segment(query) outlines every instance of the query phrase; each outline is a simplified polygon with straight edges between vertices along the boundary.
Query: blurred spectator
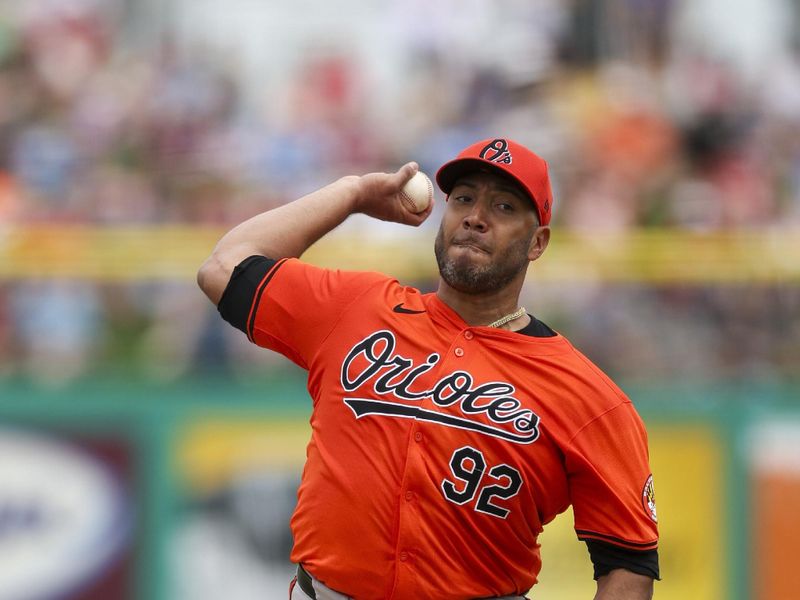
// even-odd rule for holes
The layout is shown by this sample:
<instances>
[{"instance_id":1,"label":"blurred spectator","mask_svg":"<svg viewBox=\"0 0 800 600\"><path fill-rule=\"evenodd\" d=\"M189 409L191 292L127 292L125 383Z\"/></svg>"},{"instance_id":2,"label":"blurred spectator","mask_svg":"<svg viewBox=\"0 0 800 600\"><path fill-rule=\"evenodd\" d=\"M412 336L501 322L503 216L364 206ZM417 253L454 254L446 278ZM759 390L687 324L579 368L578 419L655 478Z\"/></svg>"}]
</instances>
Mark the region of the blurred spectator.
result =
<instances>
[{"instance_id":1,"label":"blurred spectator","mask_svg":"<svg viewBox=\"0 0 800 600\"><path fill-rule=\"evenodd\" d=\"M797 227L800 219L800 51L795 43L752 78L676 27L686 21L686 4L675 0L531 1L393 2L385 23L368 23L363 32L389 40L373 46L386 54L375 59L358 38L322 44L305 40L283 77L266 73L260 98L234 68L237 57L199 43L189 45L170 30L153 32L150 47L134 46L123 0L11 3L0 12L0 223L201 224L226 225L294 198L340 175L388 168L412 158L432 172L444 158L479 137L501 133L531 144L549 159L556 177L556 225L590 234L663 226L704 231ZM14 282L0 288L0 374L47 372L50 382L65 382L101 369L169 379L209 372L240 374L269 365L269 357L252 354L243 340L210 324L208 307L191 283L113 285L106 282ZM572 286L568 294L532 284L527 301L546 322L549 314L594 356L614 347L604 365L616 375L654 377L747 375L769 377L795 374L800 350L786 335L800 329L797 286L623 286L598 283ZM358 237L404 235L404 229L353 219L346 226ZM394 69L391 89L378 89L377 64Z\"/></svg>"},{"instance_id":2,"label":"blurred spectator","mask_svg":"<svg viewBox=\"0 0 800 600\"><path fill-rule=\"evenodd\" d=\"M6 285L0 285L0 377L7 377L15 374L16 360L14 358L18 351L15 345L14 334L10 311L8 290Z\"/></svg>"},{"instance_id":3,"label":"blurred spectator","mask_svg":"<svg viewBox=\"0 0 800 600\"><path fill-rule=\"evenodd\" d=\"M97 357L97 347L101 338L100 306L96 288L77 281L18 282L11 293L10 318L15 327L18 340L18 362L21 373L40 384L57 386L72 380L88 371Z\"/></svg>"}]
</instances>

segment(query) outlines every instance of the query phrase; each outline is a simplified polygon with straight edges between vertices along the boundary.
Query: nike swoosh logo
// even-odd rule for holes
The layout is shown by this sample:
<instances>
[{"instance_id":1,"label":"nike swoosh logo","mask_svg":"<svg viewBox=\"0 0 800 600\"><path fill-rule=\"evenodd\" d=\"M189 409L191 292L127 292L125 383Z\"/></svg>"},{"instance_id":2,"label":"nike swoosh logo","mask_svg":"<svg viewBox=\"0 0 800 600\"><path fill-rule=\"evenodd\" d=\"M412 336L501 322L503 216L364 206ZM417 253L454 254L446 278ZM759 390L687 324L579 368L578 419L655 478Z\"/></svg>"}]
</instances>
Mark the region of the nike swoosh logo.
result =
<instances>
[{"instance_id":1,"label":"nike swoosh logo","mask_svg":"<svg viewBox=\"0 0 800 600\"><path fill-rule=\"evenodd\" d=\"M419 314L427 312L422 310L416 310L408 309L403 307L403 303L402 302L394 306L392 310L397 313L404 314Z\"/></svg>"}]
</instances>

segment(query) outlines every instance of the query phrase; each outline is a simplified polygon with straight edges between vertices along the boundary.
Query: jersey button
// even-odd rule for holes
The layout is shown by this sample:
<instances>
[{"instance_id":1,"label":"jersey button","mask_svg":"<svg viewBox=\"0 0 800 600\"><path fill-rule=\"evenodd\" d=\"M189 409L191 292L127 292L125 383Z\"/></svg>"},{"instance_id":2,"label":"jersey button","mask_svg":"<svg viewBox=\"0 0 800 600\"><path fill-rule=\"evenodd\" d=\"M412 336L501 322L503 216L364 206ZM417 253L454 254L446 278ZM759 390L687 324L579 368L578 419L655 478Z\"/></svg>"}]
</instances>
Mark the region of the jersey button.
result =
<instances>
[{"instance_id":1,"label":"jersey button","mask_svg":"<svg viewBox=\"0 0 800 600\"><path fill-rule=\"evenodd\" d=\"M459 357L461 357L464 355L464 351L462 348L458 347L456 347L454 351L454 354Z\"/></svg>"},{"instance_id":2,"label":"jersey button","mask_svg":"<svg viewBox=\"0 0 800 600\"><path fill-rule=\"evenodd\" d=\"M399 559L401 562L405 562L408 560L409 556L407 552L403 551L399 553Z\"/></svg>"},{"instance_id":3,"label":"jersey button","mask_svg":"<svg viewBox=\"0 0 800 600\"><path fill-rule=\"evenodd\" d=\"M418 431L417 430L414 434L414 438L416 442L421 442L423 438L423 436L422 432Z\"/></svg>"},{"instance_id":4,"label":"jersey button","mask_svg":"<svg viewBox=\"0 0 800 600\"><path fill-rule=\"evenodd\" d=\"M408 491L405 493L405 497L406 501L412 501L414 497L414 493L410 491Z\"/></svg>"},{"instance_id":5,"label":"jersey button","mask_svg":"<svg viewBox=\"0 0 800 600\"><path fill-rule=\"evenodd\" d=\"M465 339L470 340L472 340L474 336L473 332L468 330L464 334Z\"/></svg>"}]
</instances>

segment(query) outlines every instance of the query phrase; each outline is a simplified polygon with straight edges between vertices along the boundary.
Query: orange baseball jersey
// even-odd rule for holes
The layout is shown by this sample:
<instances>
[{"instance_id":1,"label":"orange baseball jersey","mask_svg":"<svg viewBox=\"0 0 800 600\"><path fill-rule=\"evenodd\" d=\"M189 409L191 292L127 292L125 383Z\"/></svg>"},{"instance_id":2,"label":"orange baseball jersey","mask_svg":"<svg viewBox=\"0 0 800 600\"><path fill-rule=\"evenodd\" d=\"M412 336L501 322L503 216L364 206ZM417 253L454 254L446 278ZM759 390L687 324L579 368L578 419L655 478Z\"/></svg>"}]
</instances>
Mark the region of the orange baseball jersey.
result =
<instances>
[{"instance_id":1,"label":"orange baseball jersey","mask_svg":"<svg viewBox=\"0 0 800 600\"><path fill-rule=\"evenodd\" d=\"M645 428L630 401L619 388L560 334L540 338L488 327L468 325L435 294L424 294L382 274L325 270L294 259L273 260L251 256L236 269L219 305L222 316L243 330L254 343L281 353L308 371L308 390L313 400L312 433L291 527L295 542L291 557L327 586L356 599L472 599L525 593L535 584L541 565L538 537L544 525L572 504L578 538L589 541L591 555L653 556L657 545L656 517ZM656 567L641 572L658 576Z\"/></svg>"}]
</instances>

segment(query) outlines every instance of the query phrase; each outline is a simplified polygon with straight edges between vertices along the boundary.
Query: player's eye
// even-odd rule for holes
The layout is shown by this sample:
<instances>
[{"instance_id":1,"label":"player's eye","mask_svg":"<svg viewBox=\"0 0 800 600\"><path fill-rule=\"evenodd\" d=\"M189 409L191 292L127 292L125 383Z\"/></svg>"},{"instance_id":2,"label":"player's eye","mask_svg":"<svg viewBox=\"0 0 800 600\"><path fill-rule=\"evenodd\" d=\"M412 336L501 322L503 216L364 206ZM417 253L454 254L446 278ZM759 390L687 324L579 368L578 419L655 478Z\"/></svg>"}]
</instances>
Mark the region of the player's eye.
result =
<instances>
[{"instance_id":1,"label":"player's eye","mask_svg":"<svg viewBox=\"0 0 800 600\"><path fill-rule=\"evenodd\" d=\"M514 205L507 203L506 203L501 202L496 204L496 206L500 211L505 212L513 212L515 209Z\"/></svg>"},{"instance_id":2,"label":"player's eye","mask_svg":"<svg viewBox=\"0 0 800 600\"><path fill-rule=\"evenodd\" d=\"M462 195L457 195L452 198L454 200L459 203L468 203L472 201L472 199L470 196L461 194Z\"/></svg>"}]
</instances>

